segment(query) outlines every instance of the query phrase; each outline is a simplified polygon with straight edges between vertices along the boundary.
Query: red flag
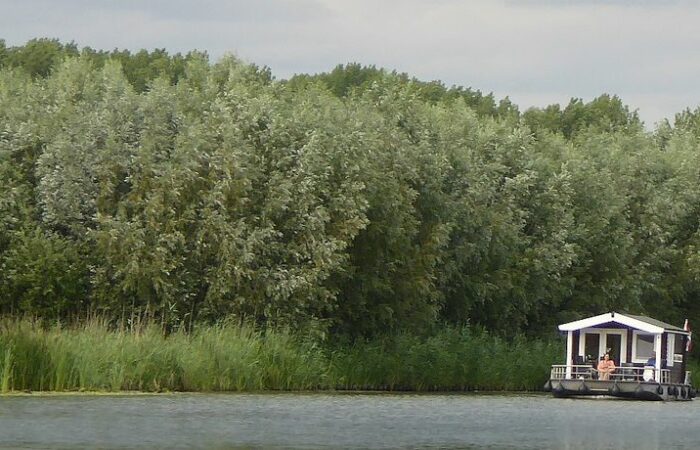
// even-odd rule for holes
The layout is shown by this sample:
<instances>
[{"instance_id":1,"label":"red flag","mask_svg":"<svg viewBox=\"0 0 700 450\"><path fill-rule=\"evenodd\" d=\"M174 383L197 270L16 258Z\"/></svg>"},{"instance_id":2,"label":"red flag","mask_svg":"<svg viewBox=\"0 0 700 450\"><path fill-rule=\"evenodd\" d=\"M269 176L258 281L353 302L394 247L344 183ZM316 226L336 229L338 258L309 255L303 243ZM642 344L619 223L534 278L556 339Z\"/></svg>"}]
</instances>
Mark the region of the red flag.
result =
<instances>
[{"instance_id":1,"label":"red flag","mask_svg":"<svg viewBox=\"0 0 700 450\"><path fill-rule=\"evenodd\" d=\"M690 352L692 348L692 332L689 325L688 319L685 319L684 327L682 328L689 333L687 340L686 348L686 352Z\"/></svg>"}]
</instances>

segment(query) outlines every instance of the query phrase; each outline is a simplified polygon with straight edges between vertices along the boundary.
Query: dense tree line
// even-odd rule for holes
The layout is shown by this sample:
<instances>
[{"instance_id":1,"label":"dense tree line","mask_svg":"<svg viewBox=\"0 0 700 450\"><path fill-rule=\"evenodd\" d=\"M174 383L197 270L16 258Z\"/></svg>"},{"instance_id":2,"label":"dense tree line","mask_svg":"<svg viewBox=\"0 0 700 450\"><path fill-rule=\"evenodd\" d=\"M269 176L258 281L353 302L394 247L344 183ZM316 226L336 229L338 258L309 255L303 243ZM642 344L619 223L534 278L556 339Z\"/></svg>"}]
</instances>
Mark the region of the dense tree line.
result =
<instances>
[{"instance_id":1,"label":"dense tree line","mask_svg":"<svg viewBox=\"0 0 700 450\"><path fill-rule=\"evenodd\" d=\"M366 336L390 330L427 330L440 324L468 324L505 334L551 332L555 323L610 310L644 313L679 325L684 317L700 320L700 109L681 112L673 123L662 123L651 133L618 97L603 95L587 103L575 98L564 108L557 105L520 112L514 104L474 90L418 81L405 75L350 63L323 74L276 81L268 70L228 57L212 64L204 53L171 56L164 52L93 51L52 40L34 40L21 47L0 47L0 311L5 314L73 319L96 313L117 321L149 316L170 328L228 317L271 325Z\"/></svg>"}]
</instances>

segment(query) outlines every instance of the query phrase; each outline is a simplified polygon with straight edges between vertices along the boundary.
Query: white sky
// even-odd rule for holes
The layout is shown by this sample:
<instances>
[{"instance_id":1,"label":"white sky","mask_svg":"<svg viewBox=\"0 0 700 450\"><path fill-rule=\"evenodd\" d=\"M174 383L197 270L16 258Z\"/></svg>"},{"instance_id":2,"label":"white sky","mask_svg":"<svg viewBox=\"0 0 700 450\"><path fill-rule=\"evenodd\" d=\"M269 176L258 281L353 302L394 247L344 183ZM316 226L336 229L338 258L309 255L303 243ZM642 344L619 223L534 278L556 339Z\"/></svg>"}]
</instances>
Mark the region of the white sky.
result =
<instances>
[{"instance_id":1,"label":"white sky","mask_svg":"<svg viewBox=\"0 0 700 450\"><path fill-rule=\"evenodd\" d=\"M248 0L0 0L0 36L8 46L21 45L33 37L48 37L100 49L127 48L131 50L164 48L171 53L205 49L214 59L230 52L252 63L269 66L276 78L287 78L293 74L329 71L339 63L356 62L405 72L422 80L438 80L494 93L498 98L509 96L522 110L555 102L566 104L572 96L589 100L602 93L617 94L650 125L687 107L700 107L700 1L666 0Z\"/></svg>"}]
</instances>

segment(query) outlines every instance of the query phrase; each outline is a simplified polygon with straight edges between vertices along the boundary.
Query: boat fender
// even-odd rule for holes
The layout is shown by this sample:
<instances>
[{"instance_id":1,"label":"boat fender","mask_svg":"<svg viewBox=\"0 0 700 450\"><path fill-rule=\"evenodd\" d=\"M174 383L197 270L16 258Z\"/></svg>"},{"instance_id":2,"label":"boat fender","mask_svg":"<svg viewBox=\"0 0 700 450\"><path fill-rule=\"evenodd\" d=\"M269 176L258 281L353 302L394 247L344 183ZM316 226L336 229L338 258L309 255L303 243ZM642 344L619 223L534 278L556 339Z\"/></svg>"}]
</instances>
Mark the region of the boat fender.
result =
<instances>
[{"instance_id":1,"label":"boat fender","mask_svg":"<svg viewBox=\"0 0 700 450\"><path fill-rule=\"evenodd\" d=\"M689 396L691 399L696 397L696 393L697 393L695 389L694 388L690 388L689 391Z\"/></svg>"},{"instance_id":2,"label":"boat fender","mask_svg":"<svg viewBox=\"0 0 700 450\"><path fill-rule=\"evenodd\" d=\"M674 395L676 394L676 390L674 386L669 386L668 389L668 394L670 395Z\"/></svg>"},{"instance_id":3,"label":"boat fender","mask_svg":"<svg viewBox=\"0 0 700 450\"><path fill-rule=\"evenodd\" d=\"M661 395L663 394L663 388L662 386L658 386L656 391L657 391L658 394Z\"/></svg>"},{"instance_id":4,"label":"boat fender","mask_svg":"<svg viewBox=\"0 0 700 450\"><path fill-rule=\"evenodd\" d=\"M620 393L620 389L616 381L613 386L610 390L613 395L619 395Z\"/></svg>"},{"instance_id":5,"label":"boat fender","mask_svg":"<svg viewBox=\"0 0 700 450\"><path fill-rule=\"evenodd\" d=\"M685 399L687 396L687 394L686 389L681 389L681 397Z\"/></svg>"},{"instance_id":6,"label":"boat fender","mask_svg":"<svg viewBox=\"0 0 700 450\"><path fill-rule=\"evenodd\" d=\"M544 384L544 388L543 388L545 392L551 392L552 390L552 385L551 380L549 380Z\"/></svg>"},{"instance_id":7,"label":"boat fender","mask_svg":"<svg viewBox=\"0 0 700 450\"><path fill-rule=\"evenodd\" d=\"M556 394L561 394L565 392L565 388L563 387L561 383L558 383L556 387L553 388L553 392L558 393Z\"/></svg>"},{"instance_id":8,"label":"boat fender","mask_svg":"<svg viewBox=\"0 0 700 450\"><path fill-rule=\"evenodd\" d=\"M584 393L589 393L590 391L589 387L587 386L585 382L583 382L579 387L579 392Z\"/></svg>"}]
</instances>

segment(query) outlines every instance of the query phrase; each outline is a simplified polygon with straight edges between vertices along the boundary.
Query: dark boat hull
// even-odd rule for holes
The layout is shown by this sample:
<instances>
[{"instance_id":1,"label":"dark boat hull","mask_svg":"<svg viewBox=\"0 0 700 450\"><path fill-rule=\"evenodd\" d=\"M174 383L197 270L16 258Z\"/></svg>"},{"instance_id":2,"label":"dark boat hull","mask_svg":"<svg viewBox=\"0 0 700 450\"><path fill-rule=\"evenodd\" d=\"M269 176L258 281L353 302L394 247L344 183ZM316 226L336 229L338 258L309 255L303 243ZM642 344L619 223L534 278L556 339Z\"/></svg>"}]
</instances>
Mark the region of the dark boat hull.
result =
<instances>
[{"instance_id":1,"label":"dark boat hull","mask_svg":"<svg viewBox=\"0 0 700 450\"><path fill-rule=\"evenodd\" d=\"M606 381L585 379L562 379L560 380L549 380L545 386L545 390L551 391L554 396L560 398L566 398L596 396L605 396L617 398L658 401L689 401L695 397L696 391L692 386L680 384L666 384L632 381Z\"/></svg>"}]
</instances>

